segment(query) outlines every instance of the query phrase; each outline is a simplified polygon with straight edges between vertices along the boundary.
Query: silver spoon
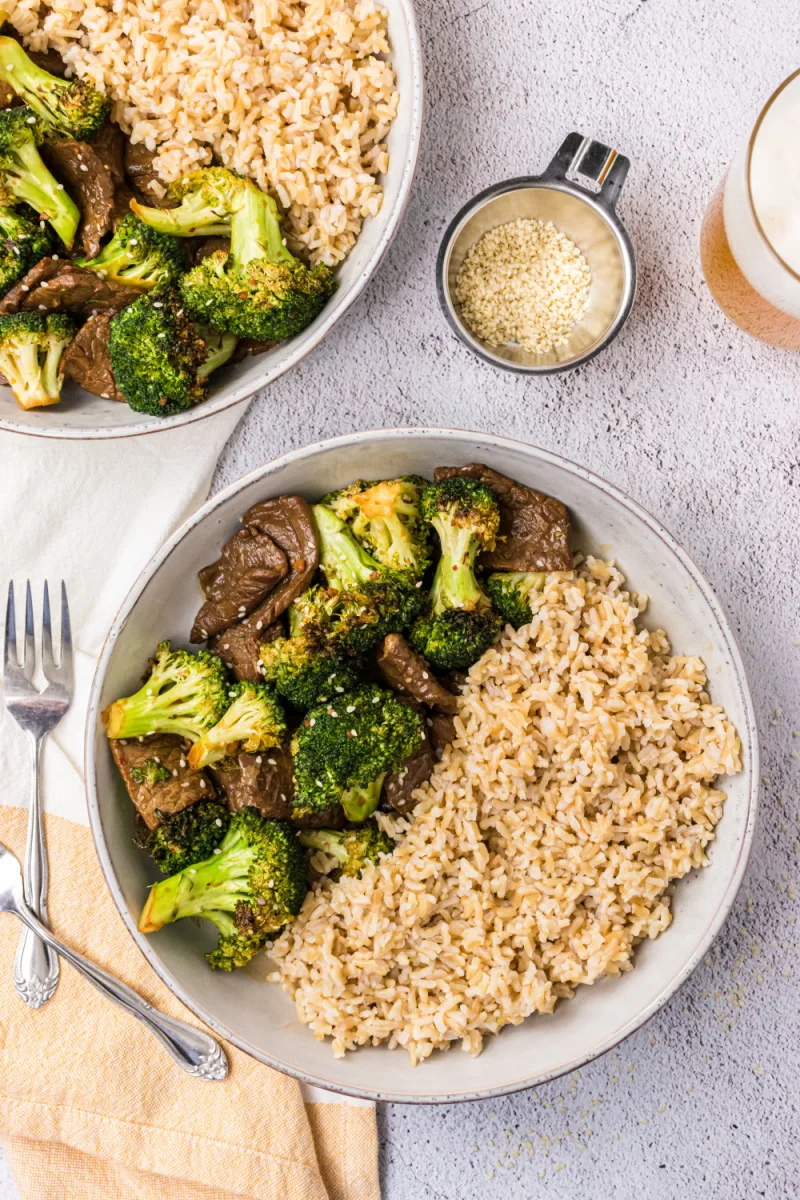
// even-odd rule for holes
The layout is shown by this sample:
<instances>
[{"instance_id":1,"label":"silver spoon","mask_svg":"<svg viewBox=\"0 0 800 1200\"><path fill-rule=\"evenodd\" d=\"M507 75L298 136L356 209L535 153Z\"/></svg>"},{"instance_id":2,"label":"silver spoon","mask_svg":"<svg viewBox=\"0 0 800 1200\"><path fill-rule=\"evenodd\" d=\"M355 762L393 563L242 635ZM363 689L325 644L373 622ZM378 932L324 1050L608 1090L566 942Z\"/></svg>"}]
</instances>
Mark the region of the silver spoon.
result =
<instances>
[{"instance_id":1,"label":"silver spoon","mask_svg":"<svg viewBox=\"0 0 800 1200\"><path fill-rule=\"evenodd\" d=\"M22 876L19 864L13 853L0 843L0 911L14 914L44 942L68 962L104 995L144 1024L162 1044L182 1069L192 1076L208 1080L224 1080L228 1073L228 1061L222 1048L208 1035L181 1021L163 1014L153 1008L134 991L63 944L36 917L24 900Z\"/></svg>"}]
</instances>

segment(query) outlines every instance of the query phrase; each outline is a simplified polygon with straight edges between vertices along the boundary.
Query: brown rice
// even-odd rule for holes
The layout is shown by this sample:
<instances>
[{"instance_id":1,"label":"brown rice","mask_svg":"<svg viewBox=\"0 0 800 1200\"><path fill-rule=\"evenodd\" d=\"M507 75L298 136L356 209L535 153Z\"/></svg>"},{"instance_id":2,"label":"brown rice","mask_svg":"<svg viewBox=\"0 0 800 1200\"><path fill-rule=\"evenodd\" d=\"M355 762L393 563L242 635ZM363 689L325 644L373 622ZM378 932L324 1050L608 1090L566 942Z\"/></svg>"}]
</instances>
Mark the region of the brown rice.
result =
<instances>
[{"instance_id":1,"label":"brown rice","mask_svg":"<svg viewBox=\"0 0 800 1200\"><path fill-rule=\"evenodd\" d=\"M572 996L577 985L629 970L636 942L659 935L671 921L668 884L705 862L726 795L711 786L717 776L740 770L740 740L723 710L708 700L704 663L697 657L672 656L664 632L648 632L635 622L647 599L624 591L622 575L610 564L590 558L573 572L549 575L543 593L532 597L533 621L516 633L508 627L499 642L472 669L455 720L456 738L423 788L412 820L379 818L400 839L394 853L356 879L317 880L294 924L272 948L279 969L273 976L296 1001L298 1015L320 1039L330 1036L336 1056L365 1043L405 1046L415 1064L457 1040L473 1055L480 1051L484 1035L553 1009L557 999Z\"/></svg>"},{"instance_id":2,"label":"brown rice","mask_svg":"<svg viewBox=\"0 0 800 1200\"><path fill-rule=\"evenodd\" d=\"M85 76L114 99L113 116L134 142L159 151L154 166L167 183L216 159L277 195L287 213L289 240L313 261L340 262L353 246L365 217L379 212L383 193L377 177L389 168L385 140L399 105L393 68L386 58L389 51L386 12L372 0L36 0L12 0L6 11L28 47L38 50L54 47L76 75Z\"/></svg>"}]
</instances>

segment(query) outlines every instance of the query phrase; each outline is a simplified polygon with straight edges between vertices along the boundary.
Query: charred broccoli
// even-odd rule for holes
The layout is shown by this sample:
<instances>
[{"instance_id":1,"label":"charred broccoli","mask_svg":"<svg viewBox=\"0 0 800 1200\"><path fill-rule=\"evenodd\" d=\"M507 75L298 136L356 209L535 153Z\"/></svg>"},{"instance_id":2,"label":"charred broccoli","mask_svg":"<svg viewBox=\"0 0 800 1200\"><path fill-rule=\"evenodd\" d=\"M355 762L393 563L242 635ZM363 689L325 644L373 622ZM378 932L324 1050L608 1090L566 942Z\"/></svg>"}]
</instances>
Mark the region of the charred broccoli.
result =
<instances>
[{"instance_id":1,"label":"charred broccoli","mask_svg":"<svg viewBox=\"0 0 800 1200\"><path fill-rule=\"evenodd\" d=\"M323 497L322 503L328 506L349 526L358 542L383 566L394 570L407 572L420 579L431 561L430 526L423 520L420 509L420 494L426 481L416 475L371 483L358 482Z\"/></svg>"},{"instance_id":2,"label":"charred broccoli","mask_svg":"<svg viewBox=\"0 0 800 1200\"><path fill-rule=\"evenodd\" d=\"M232 970L245 964L262 948L266 939L292 920L299 910L308 889L306 860L292 827L286 822L264 818L255 808L247 807L233 815L227 832L214 853L153 886L140 918L139 930L146 933L153 932L174 921L191 916L203 917L216 925L220 935L217 948L206 956L213 969Z\"/></svg>"},{"instance_id":3,"label":"charred broccoli","mask_svg":"<svg viewBox=\"0 0 800 1200\"><path fill-rule=\"evenodd\" d=\"M55 240L52 229L48 225L35 222L16 210L0 206L0 294L4 295L13 284L54 248Z\"/></svg>"},{"instance_id":4,"label":"charred broccoli","mask_svg":"<svg viewBox=\"0 0 800 1200\"><path fill-rule=\"evenodd\" d=\"M131 209L146 224L159 232L180 237L211 236L226 236L230 231L232 214L243 202L244 179L224 167L206 167L197 170L170 185L167 197L177 205L171 208L154 208L143 205L137 200L131 200Z\"/></svg>"},{"instance_id":5,"label":"charred broccoli","mask_svg":"<svg viewBox=\"0 0 800 1200\"><path fill-rule=\"evenodd\" d=\"M545 572L497 572L489 575L485 581L485 588L497 612L504 622L518 629L531 621L530 595L543 589L546 577Z\"/></svg>"},{"instance_id":6,"label":"charred broccoli","mask_svg":"<svg viewBox=\"0 0 800 1200\"><path fill-rule=\"evenodd\" d=\"M206 344L207 350L207 357L198 369L197 373L200 378L204 379L230 360L239 340L233 334L221 334L204 326L197 324L196 331Z\"/></svg>"},{"instance_id":7,"label":"charred broccoli","mask_svg":"<svg viewBox=\"0 0 800 1200\"><path fill-rule=\"evenodd\" d=\"M119 389L132 409L155 416L170 416L192 407L206 397L207 381L202 371L208 357L208 347L197 329L186 317L176 291L170 288L155 290L136 299L111 320L108 346L114 378Z\"/></svg>"},{"instance_id":8,"label":"charred broccoli","mask_svg":"<svg viewBox=\"0 0 800 1200\"><path fill-rule=\"evenodd\" d=\"M60 370L61 356L75 336L76 328L71 319L61 314L44 314L27 312L0 315L0 371L5 375L19 405L25 410L58 403L63 379Z\"/></svg>"},{"instance_id":9,"label":"charred broccoli","mask_svg":"<svg viewBox=\"0 0 800 1200\"><path fill-rule=\"evenodd\" d=\"M150 854L163 874L170 875L211 856L220 845L230 823L231 814L226 805L218 801L210 800L197 802L165 818L157 828L149 832L144 847Z\"/></svg>"},{"instance_id":10,"label":"charred broccoli","mask_svg":"<svg viewBox=\"0 0 800 1200\"><path fill-rule=\"evenodd\" d=\"M435 666L441 669L463 669L473 664L492 644L500 631L501 622L477 580L474 569L475 559L479 550L493 548L499 526L499 508L493 492L488 486L475 479L456 476L438 483L427 485L422 494L422 513L439 535L441 552L426 610L412 628L410 638L415 648Z\"/></svg>"},{"instance_id":11,"label":"charred broccoli","mask_svg":"<svg viewBox=\"0 0 800 1200\"><path fill-rule=\"evenodd\" d=\"M158 232L130 213L123 218L109 242L91 259L79 258L76 263L116 282L145 291L171 283L185 270L183 247L178 239Z\"/></svg>"},{"instance_id":12,"label":"charred broccoli","mask_svg":"<svg viewBox=\"0 0 800 1200\"><path fill-rule=\"evenodd\" d=\"M322 263L310 269L294 257L285 246L276 202L249 181L244 181L241 204L231 216L231 252L218 251L207 256L180 280L181 294L189 312L194 318L218 330L263 340L278 341L299 333L317 316L335 289L335 278Z\"/></svg>"},{"instance_id":13,"label":"charred broccoli","mask_svg":"<svg viewBox=\"0 0 800 1200\"><path fill-rule=\"evenodd\" d=\"M104 123L110 107L110 101L84 79L65 80L55 77L34 63L19 43L11 37L1 36L0 41L0 79L21 98L39 119L48 134L57 134L81 141L92 141Z\"/></svg>"},{"instance_id":14,"label":"charred broccoli","mask_svg":"<svg viewBox=\"0 0 800 1200\"><path fill-rule=\"evenodd\" d=\"M0 111L0 201L5 205L15 202L26 202L42 219L50 224L68 249L72 247L80 219L80 212L63 187L55 179L43 162L37 148L39 125L36 115L27 107L17 107Z\"/></svg>"},{"instance_id":15,"label":"charred broccoli","mask_svg":"<svg viewBox=\"0 0 800 1200\"><path fill-rule=\"evenodd\" d=\"M188 758L190 768L199 769L224 758L234 756L240 752L255 754L281 744L287 730L283 709L273 692L264 684L244 681L233 685L229 690L230 706L214 727L207 731L191 748Z\"/></svg>"},{"instance_id":16,"label":"charred broccoli","mask_svg":"<svg viewBox=\"0 0 800 1200\"><path fill-rule=\"evenodd\" d=\"M308 849L321 851L338 860L340 873L345 876L359 877L367 863L377 863L382 855L391 853L394 848L394 841L379 829L374 819L369 819L355 829L339 830L322 829L301 831L298 835L299 842Z\"/></svg>"},{"instance_id":17,"label":"charred broccoli","mask_svg":"<svg viewBox=\"0 0 800 1200\"><path fill-rule=\"evenodd\" d=\"M148 758L138 767L131 768L130 773L131 777L136 783L151 786L169 780L171 776L170 771L155 758Z\"/></svg>"},{"instance_id":18,"label":"charred broccoli","mask_svg":"<svg viewBox=\"0 0 800 1200\"><path fill-rule=\"evenodd\" d=\"M260 651L262 675L290 705L302 711L309 709L324 695L336 696L356 685L358 681L357 673L332 647L324 626L310 616L303 618L303 596L289 608L290 636L262 644Z\"/></svg>"},{"instance_id":19,"label":"charred broccoli","mask_svg":"<svg viewBox=\"0 0 800 1200\"><path fill-rule=\"evenodd\" d=\"M365 684L310 709L292 740L295 786L294 808L297 815L312 815L340 802L349 821L364 822L377 807L385 775L398 767L423 744L424 728L421 716L391 692L377 685Z\"/></svg>"},{"instance_id":20,"label":"charred broccoli","mask_svg":"<svg viewBox=\"0 0 800 1200\"><path fill-rule=\"evenodd\" d=\"M319 543L319 562L327 582L327 589L318 589L310 602L314 618L324 630L331 646L340 653L363 658L389 633L400 633L409 628L420 608L421 597L415 580L406 573L393 571L383 566L358 543L344 521L326 505L319 504L312 507Z\"/></svg>"},{"instance_id":21,"label":"charred broccoli","mask_svg":"<svg viewBox=\"0 0 800 1200\"><path fill-rule=\"evenodd\" d=\"M195 742L219 721L229 704L228 688L224 666L218 657L206 651L195 654L181 649L172 650L168 640L158 645L150 676L140 690L131 696L117 700L103 713L107 736L111 738L141 737L153 733L173 733Z\"/></svg>"}]
</instances>

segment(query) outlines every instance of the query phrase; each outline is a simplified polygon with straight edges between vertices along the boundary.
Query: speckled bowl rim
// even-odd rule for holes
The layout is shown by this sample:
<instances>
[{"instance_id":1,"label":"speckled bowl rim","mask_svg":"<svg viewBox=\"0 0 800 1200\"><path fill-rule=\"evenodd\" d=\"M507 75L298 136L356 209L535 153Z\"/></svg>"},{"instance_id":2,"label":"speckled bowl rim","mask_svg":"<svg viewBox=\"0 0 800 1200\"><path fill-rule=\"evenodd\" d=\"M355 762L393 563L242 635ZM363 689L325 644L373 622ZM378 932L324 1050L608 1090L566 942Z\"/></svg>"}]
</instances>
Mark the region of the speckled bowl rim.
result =
<instances>
[{"instance_id":1,"label":"speckled bowl rim","mask_svg":"<svg viewBox=\"0 0 800 1200\"><path fill-rule=\"evenodd\" d=\"M328 1091L365 1100L413 1104L444 1104L488 1099L526 1090L567 1074L602 1056L644 1025L674 995L702 961L728 915L740 888L752 849L758 808L759 742L754 706L737 640L708 580L663 525L628 495L595 473L558 455L523 442L478 431L429 427L412 427L362 431L316 442L280 455L232 483L201 506L151 558L126 596L111 626L100 654L90 690L85 733L84 762L89 822L101 868L119 914L137 946L163 983L185 1006L219 1036L267 1066ZM344 1086L328 1077L291 1068L231 1032L170 976L145 936L139 932L119 886L103 832L97 788L95 745L100 699L107 666L119 634L146 585L177 545L216 509L251 484L270 477L290 463L305 460L330 449L366 446L376 441L434 437L456 441L476 436L487 449L507 449L555 466L595 486L641 520L681 562L713 611L733 667L745 717L739 732L745 761L750 765L746 823L727 888L695 952L662 992L635 1016L618 1027L590 1052L581 1054L555 1069L510 1080L499 1087L430 1096Z\"/></svg>"}]
</instances>

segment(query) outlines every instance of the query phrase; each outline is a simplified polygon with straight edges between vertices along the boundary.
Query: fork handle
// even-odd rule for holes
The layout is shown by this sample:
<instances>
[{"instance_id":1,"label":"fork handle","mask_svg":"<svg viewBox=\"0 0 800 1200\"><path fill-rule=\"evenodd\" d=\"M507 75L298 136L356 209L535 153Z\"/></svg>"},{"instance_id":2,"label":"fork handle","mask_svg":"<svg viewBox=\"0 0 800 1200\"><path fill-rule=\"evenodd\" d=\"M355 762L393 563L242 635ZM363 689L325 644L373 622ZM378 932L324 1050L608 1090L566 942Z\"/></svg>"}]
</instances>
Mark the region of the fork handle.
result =
<instances>
[{"instance_id":1,"label":"fork handle","mask_svg":"<svg viewBox=\"0 0 800 1200\"><path fill-rule=\"evenodd\" d=\"M23 886L26 903L37 919L46 923L48 878L46 849L44 837L40 785L40 764L43 739L30 734L32 758L32 782L23 873ZM14 962L14 982L17 993L30 1008L37 1009L49 1000L55 990L59 976L58 956L32 929L25 927L21 937Z\"/></svg>"},{"instance_id":2,"label":"fork handle","mask_svg":"<svg viewBox=\"0 0 800 1200\"><path fill-rule=\"evenodd\" d=\"M215 1081L226 1079L228 1072L228 1062L224 1051L213 1038L194 1027L154 1009L136 992L65 945L46 928L27 907L20 905L15 911L31 932L36 934L51 950L63 957L101 993L146 1026L161 1043L180 1067L190 1075L206 1080Z\"/></svg>"}]
</instances>

